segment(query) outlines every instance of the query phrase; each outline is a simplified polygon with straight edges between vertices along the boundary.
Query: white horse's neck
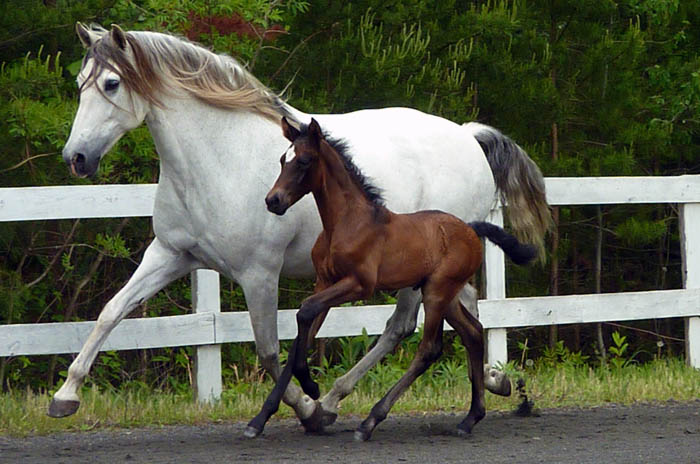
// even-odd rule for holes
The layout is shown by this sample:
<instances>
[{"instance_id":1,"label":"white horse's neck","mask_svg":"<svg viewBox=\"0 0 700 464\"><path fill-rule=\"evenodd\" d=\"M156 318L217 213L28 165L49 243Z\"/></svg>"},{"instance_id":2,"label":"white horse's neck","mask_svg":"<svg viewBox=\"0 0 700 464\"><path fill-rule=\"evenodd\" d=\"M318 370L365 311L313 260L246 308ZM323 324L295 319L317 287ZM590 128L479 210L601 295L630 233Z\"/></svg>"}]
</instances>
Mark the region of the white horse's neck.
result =
<instances>
[{"instance_id":1,"label":"white horse's neck","mask_svg":"<svg viewBox=\"0 0 700 464\"><path fill-rule=\"evenodd\" d=\"M269 161L277 155L275 147L284 145L280 127L269 120L246 111L235 111L218 109L193 98L184 97L170 100L165 108L154 107L146 118L147 125L154 139L161 163L161 173L170 176L176 176L179 182L186 184L195 180L210 182L216 179L216 174L224 174L229 181L233 176L246 175L257 168L271 172L277 167L274 162L271 166ZM271 150L259 150L260 145L268 145Z\"/></svg>"},{"instance_id":2,"label":"white horse's neck","mask_svg":"<svg viewBox=\"0 0 700 464\"><path fill-rule=\"evenodd\" d=\"M146 119L160 158L160 173L154 211L154 228L159 238L173 247L188 249L204 263L236 278L239 271L237 267L251 251L242 249L245 235L258 236L264 231L258 230L273 218L264 205L264 197L278 174L278 159L288 145L278 124L248 111L223 110L212 107L192 98L169 99L165 108L153 108ZM237 244L228 250L221 249L221 238L225 236L236 237ZM298 221L285 221L279 228L288 228L288 235L293 236ZM283 255L284 248L270 251ZM239 254L236 259L228 254Z\"/></svg>"}]
</instances>

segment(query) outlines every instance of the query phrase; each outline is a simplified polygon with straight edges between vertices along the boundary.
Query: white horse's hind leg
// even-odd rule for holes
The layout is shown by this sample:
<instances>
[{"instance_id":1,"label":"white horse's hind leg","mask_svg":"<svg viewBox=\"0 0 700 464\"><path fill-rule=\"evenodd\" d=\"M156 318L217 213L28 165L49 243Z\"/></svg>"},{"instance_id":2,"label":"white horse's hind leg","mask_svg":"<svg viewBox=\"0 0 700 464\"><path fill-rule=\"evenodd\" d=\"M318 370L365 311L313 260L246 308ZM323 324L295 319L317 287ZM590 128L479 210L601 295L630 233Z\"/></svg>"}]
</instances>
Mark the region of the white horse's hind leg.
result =
<instances>
[{"instance_id":1,"label":"white horse's hind leg","mask_svg":"<svg viewBox=\"0 0 700 464\"><path fill-rule=\"evenodd\" d=\"M398 294L396 309L387 322L386 328L373 348L349 371L335 381L332 390L322 398L321 403L323 425L331 425L337 417L339 402L352 392L357 382L378 362L398 345L400 341L415 331L418 311L421 299L421 292L403 288Z\"/></svg>"},{"instance_id":2,"label":"white horse's hind leg","mask_svg":"<svg viewBox=\"0 0 700 464\"><path fill-rule=\"evenodd\" d=\"M253 329L257 353L262 366L272 377L276 382L281 372L279 361L279 346L277 316L279 271L260 269L250 269L239 279L239 283L243 289ZM295 410L296 414L302 422L309 418L314 413L315 405L313 400L302 392L300 388L291 381L283 397L283 401Z\"/></svg>"},{"instance_id":3,"label":"white horse's hind leg","mask_svg":"<svg viewBox=\"0 0 700 464\"><path fill-rule=\"evenodd\" d=\"M511 382L507 375L503 372L493 368L486 364L484 366L484 378L485 388L495 394L502 396L510 396L511 392ZM460 302L467 310L471 314L478 319L478 303L477 292L475 288L468 284L460 291L458 297Z\"/></svg>"},{"instance_id":4,"label":"white horse's hind leg","mask_svg":"<svg viewBox=\"0 0 700 464\"><path fill-rule=\"evenodd\" d=\"M156 238L148 247L140 264L125 286L107 303L99 316L96 324L80 352L69 368L67 380L56 393L49 406L48 415L52 417L62 417L70 415L77 411L80 401L77 393L104 342L116 325L142 302L176 279L185 275L200 265L191 255L167 248Z\"/></svg>"}]
</instances>

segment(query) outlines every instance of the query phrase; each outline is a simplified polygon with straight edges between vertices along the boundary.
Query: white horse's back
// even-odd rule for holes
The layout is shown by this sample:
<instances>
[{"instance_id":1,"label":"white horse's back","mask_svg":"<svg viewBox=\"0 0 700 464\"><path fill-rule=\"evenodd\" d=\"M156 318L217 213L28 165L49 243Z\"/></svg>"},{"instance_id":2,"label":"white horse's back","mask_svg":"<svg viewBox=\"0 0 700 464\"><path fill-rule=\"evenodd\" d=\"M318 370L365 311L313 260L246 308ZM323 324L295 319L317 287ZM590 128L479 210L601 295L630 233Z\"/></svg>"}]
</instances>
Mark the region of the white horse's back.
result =
<instances>
[{"instance_id":1,"label":"white horse's back","mask_svg":"<svg viewBox=\"0 0 700 464\"><path fill-rule=\"evenodd\" d=\"M437 209L447 211L467 221L484 219L494 204L496 191L490 168L482 150L475 138L461 126L448 120L408 108L387 108L383 109L364 110L338 115L313 115L332 137L348 140L353 160L383 191L389 208L398 212L410 212L426 209Z\"/></svg>"}]
</instances>

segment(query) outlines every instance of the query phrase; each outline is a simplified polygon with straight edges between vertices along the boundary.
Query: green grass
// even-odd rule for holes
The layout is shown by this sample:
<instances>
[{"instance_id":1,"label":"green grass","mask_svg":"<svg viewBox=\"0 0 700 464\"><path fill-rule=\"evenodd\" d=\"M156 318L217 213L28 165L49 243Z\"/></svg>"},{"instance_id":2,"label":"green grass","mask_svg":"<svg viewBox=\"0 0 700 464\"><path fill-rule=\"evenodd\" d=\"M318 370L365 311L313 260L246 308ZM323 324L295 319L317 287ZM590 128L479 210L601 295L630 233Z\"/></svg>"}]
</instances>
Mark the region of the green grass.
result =
<instances>
[{"instance_id":1,"label":"green grass","mask_svg":"<svg viewBox=\"0 0 700 464\"><path fill-rule=\"evenodd\" d=\"M77 415L59 420L45 416L50 395L29 392L0 395L0 435L21 436L69 431L85 431L95 429L176 424L198 424L214 422L248 420L254 416L272 386L270 381L252 383L240 383L226 386L221 401L213 405L201 405L193 401L190 394L180 395L137 389L121 392L101 392L95 388L83 389L81 406ZM639 402L691 401L700 399L700 370L689 368L680 360L658 360L642 365L632 365L619 369L559 364L553 367L538 366L522 373L527 382L528 393L537 408L574 407L590 407L609 403L628 404ZM469 387L462 364L452 366L449 361L439 364L419 379L394 407L393 413L449 411L466 411L469 397ZM380 365L371 372L342 404L341 414L365 415L379 398L401 374L401 369L390 365ZM517 396L502 398L487 393L487 411L513 411L519 403ZM325 392L332 384L333 376L323 376L319 378ZM293 417L293 411L284 405L275 417Z\"/></svg>"}]
</instances>

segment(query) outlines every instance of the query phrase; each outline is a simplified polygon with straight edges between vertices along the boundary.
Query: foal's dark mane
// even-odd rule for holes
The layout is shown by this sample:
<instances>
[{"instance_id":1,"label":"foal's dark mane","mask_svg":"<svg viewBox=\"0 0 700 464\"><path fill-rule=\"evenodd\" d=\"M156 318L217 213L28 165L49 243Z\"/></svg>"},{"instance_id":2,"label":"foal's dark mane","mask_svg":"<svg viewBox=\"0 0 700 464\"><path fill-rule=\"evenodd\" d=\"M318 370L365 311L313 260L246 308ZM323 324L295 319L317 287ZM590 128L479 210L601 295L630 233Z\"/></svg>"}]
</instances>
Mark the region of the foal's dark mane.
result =
<instances>
[{"instance_id":1,"label":"foal's dark mane","mask_svg":"<svg viewBox=\"0 0 700 464\"><path fill-rule=\"evenodd\" d=\"M347 141L342 139L338 139L330 137L324 132L324 138L340 157L346 170L354 182L358 185L368 201L377 207L384 207L385 203L381 189L371 183L354 162L349 154L349 145ZM301 125L300 130L300 136L304 136L308 135L308 125Z\"/></svg>"}]
</instances>

